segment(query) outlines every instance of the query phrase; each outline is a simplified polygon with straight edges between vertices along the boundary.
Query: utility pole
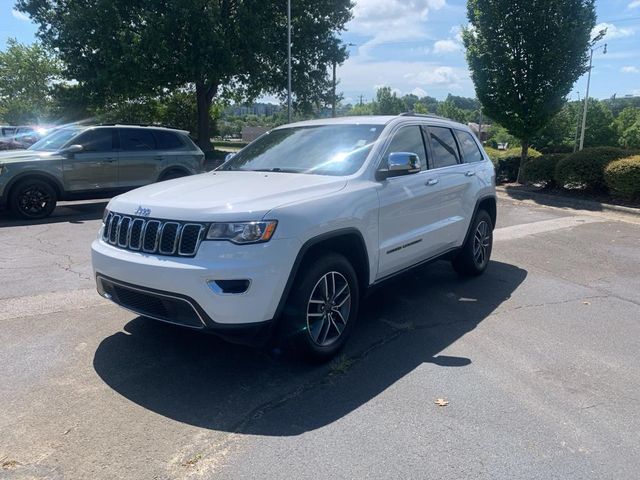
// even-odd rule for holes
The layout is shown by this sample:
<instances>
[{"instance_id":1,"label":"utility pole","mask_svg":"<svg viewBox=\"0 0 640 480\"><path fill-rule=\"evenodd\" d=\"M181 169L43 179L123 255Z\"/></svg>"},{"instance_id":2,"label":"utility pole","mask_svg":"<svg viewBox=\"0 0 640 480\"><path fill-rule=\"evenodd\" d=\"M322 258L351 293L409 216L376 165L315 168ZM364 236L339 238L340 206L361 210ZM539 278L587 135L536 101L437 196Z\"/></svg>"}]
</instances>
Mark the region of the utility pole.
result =
<instances>
[{"instance_id":1,"label":"utility pole","mask_svg":"<svg viewBox=\"0 0 640 480\"><path fill-rule=\"evenodd\" d=\"M288 119L288 123L292 123L292 69L291 46L291 0L288 0L287 9L287 33L288 43L287 47L288 51L288 97L287 101Z\"/></svg>"},{"instance_id":2,"label":"utility pole","mask_svg":"<svg viewBox=\"0 0 640 480\"><path fill-rule=\"evenodd\" d=\"M364 95L361 94L359 97L359 105L362 106L364 102Z\"/></svg>"},{"instance_id":3,"label":"utility pole","mask_svg":"<svg viewBox=\"0 0 640 480\"><path fill-rule=\"evenodd\" d=\"M336 94L337 84L336 72L337 68L337 63L335 59L333 61L332 70L333 74L332 91L332 118L336 118L336 108L337 98Z\"/></svg>"},{"instance_id":4,"label":"utility pole","mask_svg":"<svg viewBox=\"0 0 640 480\"><path fill-rule=\"evenodd\" d=\"M576 126L576 133L573 152L574 153L577 151L578 147L579 138L580 132L580 117L578 113L577 118L578 116L578 122ZM580 92L577 92L578 96L578 102L580 102Z\"/></svg>"},{"instance_id":5,"label":"utility pole","mask_svg":"<svg viewBox=\"0 0 640 480\"><path fill-rule=\"evenodd\" d=\"M591 48L590 51L590 58L586 94L584 102L584 106L582 124L581 135L580 140L579 151L582 151L584 147L584 143L587 117L590 85L591 74L593 62L593 58L594 52L602 48L604 49L602 53L607 54L607 43L603 47ZM603 38L606 34L606 29L602 31L594 41L594 42L599 40Z\"/></svg>"}]
</instances>

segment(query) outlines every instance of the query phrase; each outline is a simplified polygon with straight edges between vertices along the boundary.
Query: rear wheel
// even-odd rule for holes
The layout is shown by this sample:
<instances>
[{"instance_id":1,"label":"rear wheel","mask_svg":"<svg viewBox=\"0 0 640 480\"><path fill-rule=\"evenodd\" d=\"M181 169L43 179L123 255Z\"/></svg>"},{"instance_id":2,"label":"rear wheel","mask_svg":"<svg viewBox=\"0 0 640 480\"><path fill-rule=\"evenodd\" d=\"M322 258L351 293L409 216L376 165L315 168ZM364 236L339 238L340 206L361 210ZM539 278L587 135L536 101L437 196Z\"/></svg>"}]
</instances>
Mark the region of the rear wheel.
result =
<instances>
[{"instance_id":1,"label":"rear wheel","mask_svg":"<svg viewBox=\"0 0 640 480\"><path fill-rule=\"evenodd\" d=\"M187 176L187 175L188 174L183 171L174 170L165 173L162 175L159 181L163 181L175 179L180 178Z\"/></svg>"},{"instance_id":2,"label":"rear wheel","mask_svg":"<svg viewBox=\"0 0 640 480\"><path fill-rule=\"evenodd\" d=\"M316 362L326 361L333 357L345 344L354 326L357 317L359 304L359 289L356 274L351 264L344 256L328 252L306 266L297 279L297 285L291 293L288 299L283 320L285 343L297 353L302 355L308 360Z\"/></svg>"},{"instance_id":3,"label":"rear wheel","mask_svg":"<svg viewBox=\"0 0 640 480\"><path fill-rule=\"evenodd\" d=\"M452 263L454 270L460 274L467 276L477 276L483 274L489 263L492 251L493 235L493 223L489 214L483 210L479 210L476 215L473 221L470 234L459 254L453 259Z\"/></svg>"},{"instance_id":4,"label":"rear wheel","mask_svg":"<svg viewBox=\"0 0 640 480\"><path fill-rule=\"evenodd\" d=\"M57 195L56 191L48 182L38 179L28 179L18 183L12 190L10 196L10 207L14 214L26 219L39 219L47 217L52 213L56 206L57 200Z\"/></svg>"}]
</instances>

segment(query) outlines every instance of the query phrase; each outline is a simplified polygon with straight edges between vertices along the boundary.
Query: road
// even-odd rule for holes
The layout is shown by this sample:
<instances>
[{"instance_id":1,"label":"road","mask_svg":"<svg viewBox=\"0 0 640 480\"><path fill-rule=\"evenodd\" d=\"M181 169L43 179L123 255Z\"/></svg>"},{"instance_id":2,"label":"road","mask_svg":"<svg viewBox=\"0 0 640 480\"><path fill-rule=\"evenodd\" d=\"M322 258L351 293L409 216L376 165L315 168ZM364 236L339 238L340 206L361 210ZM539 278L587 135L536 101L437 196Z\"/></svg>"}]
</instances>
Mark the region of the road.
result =
<instances>
[{"instance_id":1,"label":"road","mask_svg":"<svg viewBox=\"0 0 640 480\"><path fill-rule=\"evenodd\" d=\"M430 479L637 479L640 464L640 217L619 217L604 213L557 209L502 198L492 264L484 277L461 281L443 261L392 280L365 300L357 328L343 356L328 366L312 367L295 363L279 354L225 344L217 339L138 318L97 297L91 275L88 247L98 229L105 202L83 202L60 207L53 218L35 225L13 221L4 213L0 218L0 478L94 479L393 478ZM449 401L446 407L435 405L437 398Z\"/></svg>"}]
</instances>

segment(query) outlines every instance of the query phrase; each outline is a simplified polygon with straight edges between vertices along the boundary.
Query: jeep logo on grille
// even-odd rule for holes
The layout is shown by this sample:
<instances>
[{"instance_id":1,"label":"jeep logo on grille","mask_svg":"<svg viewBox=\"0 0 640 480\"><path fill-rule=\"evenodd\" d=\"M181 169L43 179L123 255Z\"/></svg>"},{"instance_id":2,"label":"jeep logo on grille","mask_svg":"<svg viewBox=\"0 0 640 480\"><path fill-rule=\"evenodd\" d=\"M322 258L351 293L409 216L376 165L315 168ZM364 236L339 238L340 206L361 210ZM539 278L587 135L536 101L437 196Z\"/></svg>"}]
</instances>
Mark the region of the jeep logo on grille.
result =
<instances>
[{"instance_id":1,"label":"jeep logo on grille","mask_svg":"<svg viewBox=\"0 0 640 480\"><path fill-rule=\"evenodd\" d=\"M138 216L144 217L148 217L151 213L151 210L147 208L143 208L142 206L139 206L135 212L134 214Z\"/></svg>"}]
</instances>

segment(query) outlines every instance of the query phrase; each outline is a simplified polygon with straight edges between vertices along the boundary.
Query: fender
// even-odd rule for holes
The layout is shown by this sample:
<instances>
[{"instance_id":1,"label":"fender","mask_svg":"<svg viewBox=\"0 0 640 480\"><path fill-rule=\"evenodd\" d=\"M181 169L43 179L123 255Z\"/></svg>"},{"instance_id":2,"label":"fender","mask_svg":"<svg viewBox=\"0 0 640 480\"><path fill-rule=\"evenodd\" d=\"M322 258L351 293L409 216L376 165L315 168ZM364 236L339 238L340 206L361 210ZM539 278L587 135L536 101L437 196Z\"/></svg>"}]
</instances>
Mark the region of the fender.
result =
<instances>
[{"instance_id":1,"label":"fender","mask_svg":"<svg viewBox=\"0 0 640 480\"><path fill-rule=\"evenodd\" d=\"M463 245L465 245L468 240L471 233L471 229L473 224L473 220L475 217L479 209L481 203L487 200L491 199L495 202L497 207L497 197L494 195L488 195L481 197L477 200L475 205L473 214L470 219L467 231ZM496 214L493 220L493 227L495 230L495 225L497 217L497 208L496 209Z\"/></svg>"},{"instance_id":2,"label":"fender","mask_svg":"<svg viewBox=\"0 0 640 480\"><path fill-rule=\"evenodd\" d=\"M364 282L361 282L365 287L369 285L369 271L370 267L368 257L368 253L362 232L355 228L345 228L325 233L307 240L300 249L296 257L274 316L275 322L280 317L283 311L297 275L303 260L308 251L313 247L329 240L347 235L356 235L360 242L366 258L364 277Z\"/></svg>"},{"instance_id":3,"label":"fender","mask_svg":"<svg viewBox=\"0 0 640 480\"><path fill-rule=\"evenodd\" d=\"M185 176L193 175L193 172L182 166L171 166L166 168L160 173L160 174L157 179L156 182L161 181L162 177L171 172L179 172L185 174Z\"/></svg>"}]
</instances>

